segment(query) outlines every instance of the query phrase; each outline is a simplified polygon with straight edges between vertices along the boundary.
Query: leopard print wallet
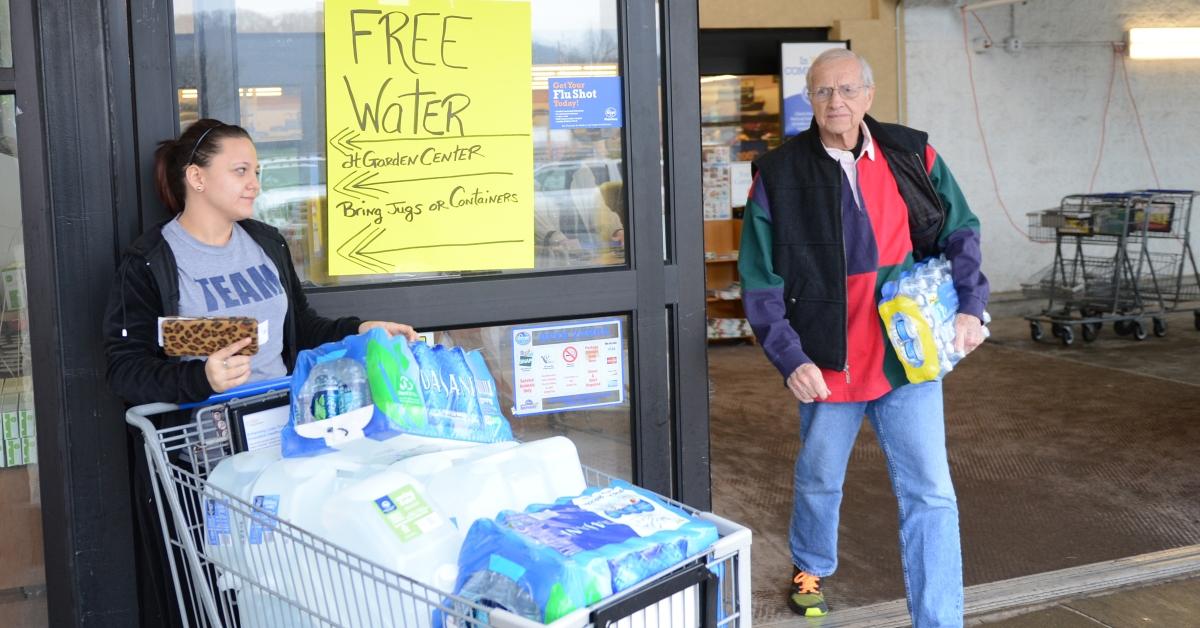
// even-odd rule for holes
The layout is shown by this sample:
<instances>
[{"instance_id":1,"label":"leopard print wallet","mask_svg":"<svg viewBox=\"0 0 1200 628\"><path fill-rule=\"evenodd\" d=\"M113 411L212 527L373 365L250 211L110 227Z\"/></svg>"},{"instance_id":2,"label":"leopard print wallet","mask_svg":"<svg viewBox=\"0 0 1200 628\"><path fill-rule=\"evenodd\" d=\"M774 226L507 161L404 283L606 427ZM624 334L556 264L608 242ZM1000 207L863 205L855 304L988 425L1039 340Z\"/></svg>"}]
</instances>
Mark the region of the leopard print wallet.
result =
<instances>
[{"instance_id":1,"label":"leopard print wallet","mask_svg":"<svg viewBox=\"0 0 1200 628\"><path fill-rule=\"evenodd\" d=\"M181 356L200 357L208 356L232 343L247 337L252 338L251 343L235 355L254 355L258 352L259 342L266 342L260 335L261 330L257 320L249 317L207 317L199 318L177 317L165 317L159 319L159 342L167 356L177 357Z\"/></svg>"}]
</instances>

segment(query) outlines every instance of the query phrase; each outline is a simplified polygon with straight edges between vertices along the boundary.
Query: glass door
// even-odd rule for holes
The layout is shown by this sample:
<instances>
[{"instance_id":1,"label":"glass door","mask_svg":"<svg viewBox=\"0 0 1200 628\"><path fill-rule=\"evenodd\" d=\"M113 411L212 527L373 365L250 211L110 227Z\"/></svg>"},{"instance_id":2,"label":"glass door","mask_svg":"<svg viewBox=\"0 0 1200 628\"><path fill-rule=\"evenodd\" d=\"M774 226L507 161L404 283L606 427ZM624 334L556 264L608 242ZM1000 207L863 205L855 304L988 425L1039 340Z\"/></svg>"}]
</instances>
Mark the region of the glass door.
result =
<instances>
[{"instance_id":1,"label":"glass door","mask_svg":"<svg viewBox=\"0 0 1200 628\"><path fill-rule=\"evenodd\" d=\"M675 173L699 162L669 148L675 107L664 106L663 86L677 50L695 66L695 50L665 34L667 15L694 31L695 9L676 2L598 0L446 3L328 2L309 0L284 4L259 0L176 0L167 15L155 2L134 2L141 15L158 15L163 36L133 40L139 100L160 106L138 114L144 190L152 189L148 159L154 144L205 116L241 125L255 138L263 173L254 216L283 233L312 305L325 316L352 315L410 322L435 343L480 350L496 380L503 408L519 439L565 434L575 442L584 463L667 494L691 494L698 505L707 505L707 411L702 363L680 359L703 351L703 328L692 325L690 310L703 308L699 204L671 212L693 192L674 193ZM483 115L461 125L430 126L429 101L450 102L450 95L429 93L419 124L411 115L422 90L444 90L438 78L489 60L488 56L507 59L492 70L506 77L493 91L522 90L505 109L471 84L491 79L476 73L458 88ZM481 56L470 41L484 19L503 24L510 37L487 40L492 52ZM141 207L144 227L167 217L156 202ZM431 159L476 159L481 168L438 166ZM374 70L356 66L354 54L374 55ZM480 220L494 226L495 237L474 236ZM150 61L165 54L173 60L168 73ZM491 140L513 132L529 139L506 143ZM446 192L416 206L425 189ZM456 223L446 215L456 212L476 217ZM499 211L521 226L495 221ZM444 186L425 185L438 177L452 180ZM696 107L694 94L676 108ZM458 246L448 263L441 250ZM500 117L518 132L499 128Z\"/></svg>"},{"instance_id":2,"label":"glass door","mask_svg":"<svg viewBox=\"0 0 1200 628\"><path fill-rule=\"evenodd\" d=\"M22 144L27 126L19 124L19 114L33 102L24 82L29 68L24 63L32 40L13 41L28 10L28 5L10 6L10 0L0 0L0 292L0 468L0 554L0 625L25 628L47 625L46 576L42 537L42 513L37 441L37 417L32 387L27 283L21 171L24 166Z\"/></svg>"}]
</instances>

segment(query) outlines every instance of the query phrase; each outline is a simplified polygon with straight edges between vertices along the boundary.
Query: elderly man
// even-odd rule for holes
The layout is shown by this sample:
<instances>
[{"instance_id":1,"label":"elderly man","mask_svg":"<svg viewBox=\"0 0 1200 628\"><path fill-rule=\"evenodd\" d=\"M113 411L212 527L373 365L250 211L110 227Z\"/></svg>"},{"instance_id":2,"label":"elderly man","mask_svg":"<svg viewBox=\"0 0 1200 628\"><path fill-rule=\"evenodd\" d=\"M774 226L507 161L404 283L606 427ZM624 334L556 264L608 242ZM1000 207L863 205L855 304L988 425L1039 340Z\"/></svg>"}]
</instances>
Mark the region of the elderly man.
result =
<instances>
[{"instance_id":1,"label":"elderly man","mask_svg":"<svg viewBox=\"0 0 1200 628\"><path fill-rule=\"evenodd\" d=\"M962 575L957 506L946 455L941 382L910 384L886 337L877 309L881 286L923 258L943 253L952 261L954 282L960 303L956 321L956 348L969 352L983 341L981 320L988 295L988 283L980 271L978 223L944 162L927 143L927 134L901 126L880 123L866 115L875 96L871 70L865 60L847 49L826 51L815 60L808 75L808 90L814 110L813 126L755 162L755 177L746 208L739 263L747 315L764 351L800 404L802 448L794 470L794 503L789 537L794 568L788 604L799 615L822 616L828 611L820 581L836 571L839 510L848 459L865 413L871 422L887 462L900 513L900 543L909 610L916 627L962 626Z\"/></svg>"}]
</instances>

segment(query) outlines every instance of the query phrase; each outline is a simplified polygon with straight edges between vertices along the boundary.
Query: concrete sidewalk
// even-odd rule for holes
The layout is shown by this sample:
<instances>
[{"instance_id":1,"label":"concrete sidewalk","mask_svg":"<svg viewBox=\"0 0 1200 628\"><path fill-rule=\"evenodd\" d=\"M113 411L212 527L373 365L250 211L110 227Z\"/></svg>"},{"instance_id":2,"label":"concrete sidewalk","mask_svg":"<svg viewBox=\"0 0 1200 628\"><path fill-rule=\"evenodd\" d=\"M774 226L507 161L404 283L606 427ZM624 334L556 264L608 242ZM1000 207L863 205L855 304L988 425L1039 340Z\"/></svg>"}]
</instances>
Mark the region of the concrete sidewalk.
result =
<instances>
[{"instance_id":1,"label":"concrete sidewalk","mask_svg":"<svg viewBox=\"0 0 1200 628\"><path fill-rule=\"evenodd\" d=\"M1061 601L1047 608L985 617L970 621L967 625L982 625L994 628L1119 628L1139 626L1154 626L1180 628L1200 625L1200 576L1188 579L1125 589L1097 596Z\"/></svg>"}]
</instances>

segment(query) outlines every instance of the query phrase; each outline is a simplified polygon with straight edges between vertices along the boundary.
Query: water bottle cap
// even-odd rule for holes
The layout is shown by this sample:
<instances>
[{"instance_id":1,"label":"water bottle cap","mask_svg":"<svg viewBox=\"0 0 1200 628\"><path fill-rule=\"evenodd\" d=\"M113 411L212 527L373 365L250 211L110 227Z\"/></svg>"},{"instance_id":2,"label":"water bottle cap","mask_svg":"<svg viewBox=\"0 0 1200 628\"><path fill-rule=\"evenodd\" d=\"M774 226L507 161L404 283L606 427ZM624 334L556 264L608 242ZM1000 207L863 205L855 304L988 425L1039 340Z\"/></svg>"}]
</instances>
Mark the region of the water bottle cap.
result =
<instances>
[{"instance_id":1,"label":"water bottle cap","mask_svg":"<svg viewBox=\"0 0 1200 628\"><path fill-rule=\"evenodd\" d=\"M889 300L895 297L898 289L896 281L888 281L882 286L881 291L882 300Z\"/></svg>"}]
</instances>

